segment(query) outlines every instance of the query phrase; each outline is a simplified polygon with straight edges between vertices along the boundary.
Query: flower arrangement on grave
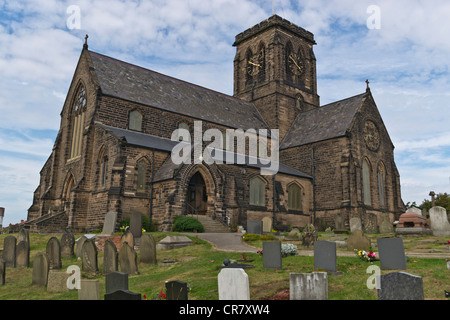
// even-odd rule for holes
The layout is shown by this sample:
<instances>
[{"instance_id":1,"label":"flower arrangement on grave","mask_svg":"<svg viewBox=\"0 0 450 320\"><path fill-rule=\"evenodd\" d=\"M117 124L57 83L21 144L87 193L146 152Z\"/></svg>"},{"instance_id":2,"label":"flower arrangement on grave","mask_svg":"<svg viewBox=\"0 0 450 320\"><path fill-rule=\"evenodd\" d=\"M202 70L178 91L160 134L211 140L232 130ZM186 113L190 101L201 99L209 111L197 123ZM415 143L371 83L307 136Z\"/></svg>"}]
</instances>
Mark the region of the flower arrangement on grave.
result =
<instances>
[{"instance_id":1,"label":"flower arrangement on grave","mask_svg":"<svg viewBox=\"0 0 450 320\"><path fill-rule=\"evenodd\" d=\"M297 253L297 246L289 243L285 244L282 244L281 247L281 251L282 257L288 257L286 256L296 255Z\"/></svg>"},{"instance_id":2,"label":"flower arrangement on grave","mask_svg":"<svg viewBox=\"0 0 450 320\"><path fill-rule=\"evenodd\" d=\"M367 252L364 250L359 250L355 249L355 252L359 258L363 261L368 262L372 262L376 261L377 257L375 253L371 251Z\"/></svg>"}]
</instances>

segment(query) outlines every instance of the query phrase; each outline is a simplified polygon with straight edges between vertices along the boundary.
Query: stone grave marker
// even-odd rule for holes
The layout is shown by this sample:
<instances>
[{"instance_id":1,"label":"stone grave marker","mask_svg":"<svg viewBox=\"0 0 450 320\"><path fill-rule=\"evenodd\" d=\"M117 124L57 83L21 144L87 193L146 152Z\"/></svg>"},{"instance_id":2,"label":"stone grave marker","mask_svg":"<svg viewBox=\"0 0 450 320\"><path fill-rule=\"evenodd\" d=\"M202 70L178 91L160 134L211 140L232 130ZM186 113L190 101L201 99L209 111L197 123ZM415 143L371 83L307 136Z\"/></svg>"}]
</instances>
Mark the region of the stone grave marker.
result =
<instances>
[{"instance_id":1,"label":"stone grave marker","mask_svg":"<svg viewBox=\"0 0 450 320\"><path fill-rule=\"evenodd\" d=\"M282 269L282 261L281 246L281 242L279 241L272 241L270 242L263 242L263 267L267 269Z\"/></svg>"},{"instance_id":2,"label":"stone grave marker","mask_svg":"<svg viewBox=\"0 0 450 320\"><path fill-rule=\"evenodd\" d=\"M247 222L247 233L252 234L256 234L261 235L263 232L263 222L258 220L251 220Z\"/></svg>"},{"instance_id":3,"label":"stone grave marker","mask_svg":"<svg viewBox=\"0 0 450 320\"><path fill-rule=\"evenodd\" d=\"M68 279L70 275L65 272L56 271L54 270L50 270L48 276L47 287L47 291L50 292L62 292L69 291L68 287L67 286L67 279Z\"/></svg>"},{"instance_id":4,"label":"stone grave marker","mask_svg":"<svg viewBox=\"0 0 450 320\"><path fill-rule=\"evenodd\" d=\"M272 222L273 224L272 218L268 217L264 217L263 219L262 217L262 232L264 233L268 233L272 232Z\"/></svg>"},{"instance_id":5,"label":"stone grave marker","mask_svg":"<svg viewBox=\"0 0 450 320\"><path fill-rule=\"evenodd\" d=\"M314 272L310 273L290 273L289 277L290 281L290 300L328 300L328 283L327 272Z\"/></svg>"},{"instance_id":6,"label":"stone grave marker","mask_svg":"<svg viewBox=\"0 0 450 320\"><path fill-rule=\"evenodd\" d=\"M78 291L78 300L100 300L99 285L99 280L95 280L81 279L80 282L80 288Z\"/></svg>"},{"instance_id":7,"label":"stone grave marker","mask_svg":"<svg viewBox=\"0 0 450 320\"><path fill-rule=\"evenodd\" d=\"M341 274L337 270L337 260L336 247L336 243L331 241L316 241L314 244L314 269L321 269L328 272L332 274Z\"/></svg>"},{"instance_id":8,"label":"stone grave marker","mask_svg":"<svg viewBox=\"0 0 450 320\"><path fill-rule=\"evenodd\" d=\"M218 286L219 300L250 300L249 277L243 269L235 268L227 268L221 270L218 276Z\"/></svg>"},{"instance_id":9,"label":"stone grave marker","mask_svg":"<svg viewBox=\"0 0 450 320\"><path fill-rule=\"evenodd\" d=\"M377 238L377 244L379 253L380 265L381 269L388 270L407 270L406 257L404 252L403 239L401 238Z\"/></svg>"},{"instance_id":10,"label":"stone grave marker","mask_svg":"<svg viewBox=\"0 0 450 320\"><path fill-rule=\"evenodd\" d=\"M308 247L314 244L314 243L317 239L317 232L313 224L307 224L303 230L302 241L302 245Z\"/></svg>"},{"instance_id":11,"label":"stone grave marker","mask_svg":"<svg viewBox=\"0 0 450 320\"><path fill-rule=\"evenodd\" d=\"M437 206L433 207L429 210L430 222L433 235L439 237L446 237L450 236L450 226L445 208Z\"/></svg>"},{"instance_id":12,"label":"stone grave marker","mask_svg":"<svg viewBox=\"0 0 450 320\"><path fill-rule=\"evenodd\" d=\"M50 269L61 269L62 265L61 256L61 249L59 240L55 237L51 237L48 241L47 244L46 251L49 261L49 265Z\"/></svg>"},{"instance_id":13,"label":"stone grave marker","mask_svg":"<svg viewBox=\"0 0 450 320\"><path fill-rule=\"evenodd\" d=\"M342 233L347 232L347 230L345 226L345 219L344 215L340 214L337 214L335 218L335 227L333 231L333 232L338 234Z\"/></svg>"},{"instance_id":14,"label":"stone grave marker","mask_svg":"<svg viewBox=\"0 0 450 320\"><path fill-rule=\"evenodd\" d=\"M129 246L127 242L124 242L121 247L119 251L119 259L120 271L128 274L131 275L139 274L137 260L137 255L134 249Z\"/></svg>"},{"instance_id":15,"label":"stone grave marker","mask_svg":"<svg viewBox=\"0 0 450 320\"><path fill-rule=\"evenodd\" d=\"M423 285L422 277L417 276L413 275L403 272L391 272L393 273L384 274L380 276L380 289L377 289L378 297L379 300L424 300Z\"/></svg>"},{"instance_id":16,"label":"stone grave marker","mask_svg":"<svg viewBox=\"0 0 450 320\"><path fill-rule=\"evenodd\" d=\"M107 294L104 295L104 299L107 300L141 300L141 294L139 293L134 293L127 290L117 290L117 291Z\"/></svg>"},{"instance_id":17,"label":"stone grave marker","mask_svg":"<svg viewBox=\"0 0 450 320\"><path fill-rule=\"evenodd\" d=\"M151 264L155 264L157 263L156 252L156 241L152 235L150 234L143 234L140 241L140 262L145 263Z\"/></svg>"},{"instance_id":18,"label":"stone grave marker","mask_svg":"<svg viewBox=\"0 0 450 320\"><path fill-rule=\"evenodd\" d=\"M49 269L49 260L47 256L47 254L40 252L35 257L33 261L32 281L32 285L36 285L39 286L44 287L47 285Z\"/></svg>"},{"instance_id":19,"label":"stone grave marker","mask_svg":"<svg viewBox=\"0 0 450 320\"><path fill-rule=\"evenodd\" d=\"M29 267L30 250L29 246L29 242L25 241L21 241L17 244L16 253L16 267Z\"/></svg>"},{"instance_id":20,"label":"stone grave marker","mask_svg":"<svg viewBox=\"0 0 450 320\"><path fill-rule=\"evenodd\" d=\"M15 236L11 235L10 235L6 237L5 237L4 241L3 250L2 256L5 261L6 265L6 267L11 268L15 268L16 262L16 246L17 240Z\"/></svg>"},{"instance_id":21,"label":"stone grave marker","mask_svg":"<svg viewBox=\"0 0 450 320\"><path fill-rule=\"evenodd\" d=\"M128 275L127 273L119 272L115 271L117 272L112 272L107 274L105 278L105 290L107 294L114 292L118 290L128 290Z\"/></svg>"},{"instance_id":22,"label":"stone grave marker","mask_svg":"<svg viewBox=\"0 0 450 320\"><path fill-rule=\"evenodd\" d=\"M356 230L362 230L362 226L361 219L358 217L354 217L349 220L350 227L350 231L353 232Z\"/></svg>"},{"instance_id":23,"label":"stone grave marker","mask_svg":"<svg viewBox=\"0 0 450 320\"><path fill-rule=\"evenodd\" d=\"M120 247L124 246L123 245L123 243L127 242L128 245L132 248L134 248L134 243L135 245L134 238L134 237L130 230L128 230L121 236L120 243Z\"/></svg>"},{"instance_id":24,"label":"stone grave marker","mask_svg":"<svg viewBox=\"0 0 450 320\"><path fill-rule=\"evenodd\" d=\"M131 214L130 221L130 227L129 229L132 234L133 234L134 238L140 238L142 235L143 217L142 213L138 212L135 212Z\"/></svg>"},{"instance_id":25,"label":"stone grave marker","mask_svg":"<svg viewBox=\"0 0 450 320\"><path fill-rule=\"evenodd\" d=\"M168 250L181 247L187 246L192 244L192 240L185 236L167 236L159 242L156 248L162 250Z\"/></svg>"},{"instance_id":26,"label":"stone grave marker","mask_svg":"<svg viewBox=\"0 0 450 320\"><path fill-rule=\"evenodd\" d=\"M104 276L112 272L114 272L118 271L119 267L118 262L118 252L116 247L113 241L109 239L105 241L104 250L103 271Z\"/></svg>"},{"instance_id":27,"label":"stone grave marker","mask_svg":"<svg viewBox=\"0 0 450 320\"><path fill-rule=\"evenodd\" d=\"M166 296L167 300L188 300L188 294L187 283L180 281L174 280L176 281L169 281L165 283L166 291Z\"/></svg>"},{"instance_id":28,"label":"stone grave marker","mask_svg":"<svg viewBox=\"0 0 450 320\"><path fill-rule=\"evenodd\" d=\"M104 222L102 231L102 235L112 235L115 231L117 219L117 212L113 212L111 211L106 214Z\"/></svg>"},{"instance_id":29,"label":"stone grave marker","mask_svg":"<svg viewBox=\"0 0 450 320\"><path fill-rule=\"evenodd\" d=\"M97 273L98 271L98 254L97 247L96 247L94 239L86 239L86 240L83 244L83 246L81 252L82 266L82 270L89 273Z\"/></svg>"},{"instance_id":30,"label":"stone grave marker","mask_svg":"<svg viewBox=\"0 0 450 320\"><path fill-rule=\"evenodd\" d=\"M371 246L371 242L369 238L365 236L361 230L356 230L348 237L347 242L347 249L352 251L355 250L362 250L369 251Z\"/></svg>"},{"instance_id":31,"label":"stone grave marker","mask_svg":"<svg viewBox=\"0 0 450 320\"><path fill-rule=\"evenodd\" d=\"M6 267L6 263L4 259L2 258L0 258L0 286L1 286L5 285Z\"/></svg>"},{"instance_id":32,"label":"stone grave marker","mask_svg":"<svg viewBox=\"0 0 450 320\"><path fill-rule=\"evenodd\" d=\"M82 254L82 247L84 243L87 239L87 238L84 234L83 236L76 240L76 254L77 258L81 258Z\"/></svg>"},{"instance_id":33,"label":"stone grave marker","mask_svg":"<svg viewBox=\"0 0 450 320\"><path fill-rule=\"evenodd\" d=\"M25 241L29 243L30 242L29 237L29 233L27 229L23 228L19 231L18 236L18 240L17 240L18 242L23 241Z\"/></svg>"},{"instance_id":34,"label":"stone grave marker","mask_svg":"<svg viewBox=\"0 0 450 320\"><path fill-rule=\"evenodd\" d=\"M60 245L61 243L61 255L65 257L72 257L74 254L75 239L73 233L68 230L65 230L62 235Z\"/></svg>"},{"instance_id":35,"label":"stone grave marker","mask_svg":"<svg viewBox=\"0 0 450 320\"><path fill-rule=\"evenodd\" d=\"M389 213L382 213L380 214L379 233L384 234L389 233L393 233L394 231L393 223L390 220Z\"/></svg>"}]
</instances>

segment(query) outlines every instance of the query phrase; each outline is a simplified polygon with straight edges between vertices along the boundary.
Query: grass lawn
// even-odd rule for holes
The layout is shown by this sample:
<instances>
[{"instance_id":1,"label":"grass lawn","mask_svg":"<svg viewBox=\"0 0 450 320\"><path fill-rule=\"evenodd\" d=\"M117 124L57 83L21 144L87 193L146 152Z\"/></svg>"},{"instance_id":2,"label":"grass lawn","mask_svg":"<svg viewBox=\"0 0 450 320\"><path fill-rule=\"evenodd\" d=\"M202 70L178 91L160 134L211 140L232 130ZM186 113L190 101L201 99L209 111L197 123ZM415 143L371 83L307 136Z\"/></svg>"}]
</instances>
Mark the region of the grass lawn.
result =
<instances>
[{"instance_id":1,"label":"grass lawn","mask_svg":"<svg viewBox=\"0 0 450 320\"><path fill-rule=\"evenodd\" d=\"M219 267L226 258L233 260L249 259L254 268L244 270L248 275L250 283L250 296L252 300L264 299L276 293L289 288L289 273L308 273L314 269L314 258L310 256L292 256L283 258L283 270L263 270L262 255L249 253L244 254L225 252L214 250L211 244L194 237L190 237L195 243L191 246L169 250L157 250L158 265L139 264L139 275L129 276L129 290L140 293L149 300L156 298L158 294L164 287L165 281L176 280L187 282L190 289L189 300L218 300L217 276L220 271ZM38 252L45 252L46 244L51 237L55 236L60 239L62 235L40 235L30 234L31 249L30 258L30 268L6 268L6 284L0 287L0 300L78 300L77 290L60 293L49 292L44 288L32 286L32 263L35 256ZM337 257L337 268L344 274L328 277L329 293L329 300L377 300L376 290L369 290L365 284L370 275L365 272L370 264L359 259L355 256L345 257ZM423 277L425 299L434 300L445 300L444 289L450 292L450 274L445 259L409 258L405 272ZM102 299L105 292L105 278L101 273L103 265L103 252L98 251L99 274L93 276L82 273L83 278L99 279L100 295ZM70 265L78 265L81 269L81 261L74 258L63 258L61 272L65 272ZM419 244L430 243L429 250L440 250L440 241L435 242L430 240ZM162 233L156 232L151 234L159 241L171 233ZM3 234L0 238L0 244L7 235ZM390 272L382 270L382 274ZM373 263L379 266L379 261ZM82 235L75 235L76 239ZM320 237L326 238L327 234Z\"/></svg>"}]
</instances>

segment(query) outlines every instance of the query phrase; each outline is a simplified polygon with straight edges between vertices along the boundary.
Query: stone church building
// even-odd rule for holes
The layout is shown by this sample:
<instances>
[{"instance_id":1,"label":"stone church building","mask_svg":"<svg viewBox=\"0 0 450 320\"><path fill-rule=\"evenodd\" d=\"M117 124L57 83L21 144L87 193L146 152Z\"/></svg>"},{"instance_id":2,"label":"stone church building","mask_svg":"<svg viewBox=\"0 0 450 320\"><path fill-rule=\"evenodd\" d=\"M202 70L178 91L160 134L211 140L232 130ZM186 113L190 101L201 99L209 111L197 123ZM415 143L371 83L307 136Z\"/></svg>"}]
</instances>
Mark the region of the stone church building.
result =
<instances>
[{"instance_id":1,"label":"stone church building","mask_svg":"<svg viewBox=\"0 0 450 320\"><path fill-rule=\"evenodd\" d=\"M234 96L217 92L91 51L84 45L62 110L60 128L51 154L40 172L40 183L35 192L26 225L32 232L56 232L68 227L75 231L89 232L102 227L107 211L117 212L119 221L138 211L147 216L162 231L170 231L174 217L188 214L203 215L222 222L234 229L239 225L246 227L248 221L269 218L277 231L313 223L318 227L333 227L336 216L343 216L348 228L350 217L360 217L365 231L376 231L382 214L388 214L392 222L404 209L400 191L400 179L394 160L394 148L369 88L356 96L322 106L317 92L316 61L313 50L314 34L274 14L268 19L237 35L235 39L236 54L234 60ZM199 122L203 133L208 129L218 129L225 137L226 130L268 129L268 145L274 144L273 128L279 131L279 170L270 176L261 174L261 161L251 161L250 152L253 147L248 143L241 163L208 163L201 160L176 164L171 157L172 150L180 142L173 138L174 129L187 129L191 134ZM237 156L238 150L226 139L222 148Z\"/></svg>"}]
</instances>

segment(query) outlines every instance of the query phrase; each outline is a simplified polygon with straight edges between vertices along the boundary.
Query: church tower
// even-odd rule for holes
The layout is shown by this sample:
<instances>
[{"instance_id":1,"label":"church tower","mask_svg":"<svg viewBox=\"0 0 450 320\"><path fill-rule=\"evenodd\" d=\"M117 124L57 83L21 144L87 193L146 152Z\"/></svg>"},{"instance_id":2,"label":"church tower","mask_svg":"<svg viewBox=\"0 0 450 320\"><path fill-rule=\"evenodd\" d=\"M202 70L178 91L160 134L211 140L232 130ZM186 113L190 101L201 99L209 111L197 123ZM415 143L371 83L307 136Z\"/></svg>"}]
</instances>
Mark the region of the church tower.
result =
<instances>
[{"instance_id":1,"label":"church tower","mask_svg":"<svg viewBox=\"0 0 450 320\"><path fill-rule=\"evenodd\" d=\"M319 98L317 94L316 61L313 50L315 44L314 35L300 27L274 14L268 19L237 35L233 44L237 49L234 64L234 96L247 101L253 102L263 117L272 129L280 129L280 142L289 129L297 115L301 112L310 110L319 106Z\"/></svg>"}]
</instances>

